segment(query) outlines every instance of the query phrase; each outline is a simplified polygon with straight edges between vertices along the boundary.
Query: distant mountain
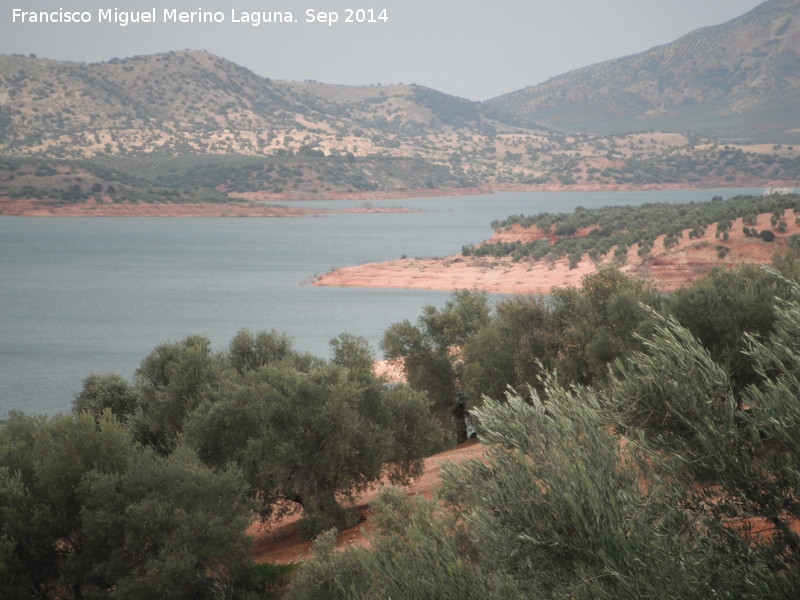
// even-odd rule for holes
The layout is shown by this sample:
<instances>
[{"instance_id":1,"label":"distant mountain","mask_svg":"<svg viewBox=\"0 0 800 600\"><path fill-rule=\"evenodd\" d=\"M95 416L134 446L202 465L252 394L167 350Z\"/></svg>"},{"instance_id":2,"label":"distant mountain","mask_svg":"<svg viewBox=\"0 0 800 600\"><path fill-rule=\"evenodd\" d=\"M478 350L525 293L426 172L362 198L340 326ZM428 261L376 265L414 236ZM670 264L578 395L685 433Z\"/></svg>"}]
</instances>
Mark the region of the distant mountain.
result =
<instances>
[{"instance_id":1,"label":"distant mountain","mask_svg":"<svg viewBox=\"0 0 800 600\"><path fill-rule=\"evenodd\" d=\"M721 144L694 134L654 133L611 136L568 135L537 125L526 112L515 113L499 99L491 103L477 103L416 85L352 86L271 80L207 52L186 50L90 64L0 55L0 197L31 198L59 203L98 201L131 202L224 201L231 195L264 192L273 198L329 197L333 194L433 193L447 189L513 189L536 186L546 189L611 189L627 187L794 185L800 178L800 144L755 147ZM792 19L776 29L775 40L795 35ZM788 69L782 78L795 93L796 72ZM773 94L769 98L785 107L798 99ZM752 111L765 111L765 102L750 104ZM693 128L673 114L682 131ZM798 114L789 112L783 120L795 122ZM687 104L675 97L668 102ZM784 5L773 1L766 8Z\"/></svg>"},{"instance_id":2,"label":"distant mountain","mask_svg":"<svg viewBox=\"0 0 800 600\"><path fill-rule=\"evenodd\" d=\"M493 133L511 124L491 117L488 107L415 85L371 86L358 87L277 81L265 78L222 58L200 51L180 51L91 64L55 61L17 56L0 56L0 152L65 157L151 152L182 153L190 152L262 154L309 152L319 148L326 153L350 151L353 144L368 149L386 147L386 135L391 136L390 148L407 145L412 137L462 129L477 133Z\"/></svg>"},{"instance_id":3,"label":"distant mountain","mask_svg":"<svg viewBox=\"0 0 800 600\"><path fill-rule=\"evenodd\" d=\"M800 137L800 0L769 0L744 15L720 25L699 29L675 41L632 56L604 62L573 71L547 81L488 101L489 106L512 115L563 130L601 134L614 134L653 130L662 131L693 132L728 139L795 143Z\"/></svg>"}]
</instances>

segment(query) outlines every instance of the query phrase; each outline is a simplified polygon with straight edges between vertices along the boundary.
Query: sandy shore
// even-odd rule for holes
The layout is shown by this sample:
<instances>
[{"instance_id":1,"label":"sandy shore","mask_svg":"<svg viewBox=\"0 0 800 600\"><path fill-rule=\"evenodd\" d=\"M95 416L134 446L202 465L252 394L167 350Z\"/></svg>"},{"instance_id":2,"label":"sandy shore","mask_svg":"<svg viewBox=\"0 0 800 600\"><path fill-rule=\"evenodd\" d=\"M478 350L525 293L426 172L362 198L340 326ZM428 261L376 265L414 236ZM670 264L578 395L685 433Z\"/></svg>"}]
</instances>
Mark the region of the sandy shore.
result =
<instances>
[{"instance_id":1,"label":"sandy shore","mask_svg":"<svg viewBox=\"0 0 800 600\"><path fill-rule=\"evenodd\" d=\"M585 255L575 267L571 269L566 258L548 262L515 262L510 258L479 258L457 255L440 258L421 259L409 258L342 267L316 277L313 284L324 286L351 286L445 290L476 289L492 293L547 294L555 287L579 286L583 277L610 263L614 253L613 247L602 262L595 263ZM663 236L656 239L652 252L644 259L638 256L638 245L629 249L625 265L619 267L622 272L647 280L663 291L670 291L703 277L715 266L729 268L740 263L767 264L775 254L785 251L788 236L800 232L800 226L791 219L785 232L777 235L775 241L770 243L744 236L742 220L738 219L733 224L729 239L723 242L714 237L715 225L709 225L703 238L689 239L687 229L677 245L668 249L663 247ZM492 240L530 240L544 237L537 228L515 228L495 235ZM722 243L730 250L722 259L718 256L716 247ZM763 214L757 219L762 228L769 223L770 214Z\"/></svg>"},{"instance_id":2,"label":"sandy shore","mask_svg":"<svg viewBox=\"0 0 800 600\"><path fill-rule=\"evenodd\" d=\"M331 212L409 212L401 207L369 207L368 202L372 200L399 200L411 198L488 194L495 192L552 192L569 191L573 192L655 190L674 190L700 188L791 186L797 185L795 181L749 180L726 181L709 178L703 181L688 183L666 183L635 185L601 185L589 182L567 185L552 182L544 184L493 184L469 187L423 188L369 191L328 191L314 195L285 192L278 194L265 191L230 193L231 203L113 203L108 197L99 203L93 199L77 204L55 204L51 201L32 198L19 199L0 196L0 215L21 216L171 216L228 217L294 217ZM365 200L365 206L349 209L312 209L299 206L284 206L275 203L302 200Z\"/></svg>"},{"instance_id":3,"label":"sandy shore","mask_svg":"<svg viewBox=\"0 0 800 600\"><path fill-rule=\"evenodd\" d=\"M492 185L492 191L520 191L543 192L565 191L580 192L615 191L660 191L698 189L733 188L797 187L797 180L779 180L742 177L731 180L720 177L706 177L697 181L647 183L643 184L617 184L611 183L603 184L587 181L570 184L563 184L556 182L549 182L541 184L519 184L513 183Z\"/></svg>"},{"instance_id":4,"label":"sandy shore","mask_svg":"<svg viewBox=\"0 0 800 600\"><path fill-rule=\"evenodd\" d=\"M307 200L385 200L435 197L486 194L492 193L493 189L487 186L472 186L470 187L417 188L391 190L355 191L328 191L318 194L300 194L292 192L274 193L266 191L244 192L232 192L228 194L231 198L238 198L250 201L262 201L273 202Z\"/></svg>"},{"instance_id":5,"label":"sandy shore","mask_svg":"<svg viewBox=\"0 0 800 600\"><path fill-rule=\"evenodd\" d=\"M358 213L362 212L381 213L412 212L411 209L400 207L374 207L367 204L360 207L336 209L317 209L298 206L275 205L248 201L239 201L224 203L118 203L108 202L98 203L91 201L80 204L53 205L37 199L14 199L7 197L0 197L0 215L16 216L59 217L88 217L92 216L137 217L298 217L331 213Z\"/></svg>"},{"instance_id":6,"label":"sandy shore","mask_svg":"<svg viewBox=\"0 0 800 600\"><path fill-rule=\"evenodd\" d=\"M542 263L515 263L508 259L470 259L459 256L451 256L446 258L424 259L401 259L340 268L315 278L313 284L325 286L353 286L443 290L476 289L496 293L538 294L548 293L553 286L578 285L583 276L596 270L596 266L590 260L583 260L575 269L569 269L566 261L557 261L549 266Z\"/></svg>"}]
</instances>

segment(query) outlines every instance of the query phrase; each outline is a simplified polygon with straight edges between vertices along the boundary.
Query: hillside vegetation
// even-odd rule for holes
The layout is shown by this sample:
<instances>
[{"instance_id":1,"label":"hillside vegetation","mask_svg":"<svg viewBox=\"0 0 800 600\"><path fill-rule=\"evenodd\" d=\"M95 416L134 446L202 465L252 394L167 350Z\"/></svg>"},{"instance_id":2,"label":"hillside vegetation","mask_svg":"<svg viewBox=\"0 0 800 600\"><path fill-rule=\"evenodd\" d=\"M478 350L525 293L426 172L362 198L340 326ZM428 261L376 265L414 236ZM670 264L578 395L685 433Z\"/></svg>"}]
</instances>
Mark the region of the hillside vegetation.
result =
<instances>
[{"instance_id":1,"label":"hillside vegetation","mask_svg":"<svg viewBox=\"0 0 800 600\"><path fill-rule=\"evenodd\" d=\"M249 192L264 192L267 196L314 197L335 192L358 193L386 190L415 190L421 194L428 190L447 188L465 188L470 183L467 179L453 176L448 169L419 159L347 158L309 158L298 161L282 157L265 157L237 155L210 156L198 154L175 156L102 157L76 160L19 158L0 160L0 197L38 199L41 207L55 207L69 205L136 202L157 203L207 202L223 203L233 201Z\"/></svg>"},{"instance_id":2,"label":"hillside vegetation","mask_svg":"<svg viewBox=\"0 0 800 600\"><path fill-rule=\"evenodd\" d=\"M705 238L707 227L714 226L714 237L722 244L728 240L734 222L741 219L745 236L771 242L788 229L787 218L795 226L800 220L800 196L793 194L756 197L750 196L738 196L725 200L718 196L710 202L644 204L639 206L616 206L588 210L580 207L571 213L524 215L516 215L491 223L496 232L509 231L516 226L515 233L508 237L521 238L509 241L500 240L465 246L462 251L463 256L511 256L514 260L529 259L537 261L546 257L550 260L567 256L576 263L586 254L593 260L600 260L613 248L620 265L626 262L629 248L636 245L639 257L646 257L653 251L656 239L661 237L664 250L677 246L686 230L688 239ZM767 213L770 217L770 228L756 228L758 216ZM800 239L791 238L790 243L800 248ZM525 231L534 229L541 233L530 235Z\"/></svg>"},{"instance_id":3,"label":"hillside vegetation","mask_svg":"<svg viewBox=\"0 0 800 600\"><path fill-rule=\"evenodd\" d=\"M230 192L260 191L288 198L324 197L331 194L444 189L513 189L519 187L550 189L611 189L642 187L791 185L800 178L800 145L778 143L745 145L700 137L689 121L667 133L615 133L611 135L564 134L549 130L496 104L471 102L413 84L349 86L270 80L206 52L181 51L88 64L0 55L0 195L75 202L97 194L96 185L116 190L107 199L125 201L169 198L171 190L181 189L178 201L220 199ZM141 190L138 197L119 179L122 173ZM755 67L743 64L743 72L751 73ZM50 177L54 170L70 179ZM215 157L212 163L195 157Z\"/></svg>"},{"instance_id":4,"label":"hillside vegetation","mask_svg":"<svg viewBox=\"0 0 800 600\"><path fill-rule=\"evenodd\" d=\"M796 598L800 579L798 481L795 465L800 453L795 433L800 386L800 288L796 282L749 267L731 272L715 271L708 279L667 298L610 270L586 278L580 289L556 289L551 302L518 297L500 302L464 340L458 330L442 335L460 316L475 315L476 298L458 294L443 310L427 308L416 323L397 324L387 332L387 343L404 331L406 371L412 385L438 395L443 380L451 386L451 404L461 396L473 408L484 456L443 470L443 490L436 501L389 490L377 504L370 547L352 546L335 553L333 532L317 540L315 557L301 565L286 598L397 599L438 598L612 599ZM463 342L458 354L447 343Z\"/></svg>"}]
</instances>

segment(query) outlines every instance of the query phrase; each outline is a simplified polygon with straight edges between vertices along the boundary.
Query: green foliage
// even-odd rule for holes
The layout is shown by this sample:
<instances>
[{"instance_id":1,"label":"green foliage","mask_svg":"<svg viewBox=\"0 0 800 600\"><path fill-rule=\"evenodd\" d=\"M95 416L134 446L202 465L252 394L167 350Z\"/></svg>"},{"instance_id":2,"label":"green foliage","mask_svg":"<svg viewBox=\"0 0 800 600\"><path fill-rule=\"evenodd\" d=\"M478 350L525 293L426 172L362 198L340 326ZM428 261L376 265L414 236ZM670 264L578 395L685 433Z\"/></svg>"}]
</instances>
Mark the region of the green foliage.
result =
<instances>
[{"instance_id":1,"label":"green foliage","mask_svg":"<svg viewBox=\"0 0 800 600\"><path fill-rule=\"evenodd\" d=\"M606 268L583 278L581 287L554 289L549 299L517 296L497 302L492 313L476 322L480 324L466 332L457 354L444 348L438 352L425 343L423 332L428 325L422 316L416 328L409 323L395 324L387 332L384 343L388 356L403 356L409 382L433 398L450 399L452 391L441 384L455 380L463 388L467 407L479 406L482 396L501 399L509 387L517 390L536 385L543 369L556 371L561 381L568 383L588 383L605 376L608 363L639 346L633 333L647 329L648 314L641 304L654 305L660 303L659 295L650 287L611 268ZM449 306L459 301L457 296Z\"/></svg>"},{"instance_id":2,"label":"green foliage","mask_svg":"<svg viewBox=\"0 0 800 600\"><path fill-rule=\"evenodd\" d=\"M472 412L479 423L484 456L459 466L444 466L441 504L388 495L379 514L371 550L361 548L332 553L332 536L321 542L319 554L301 568L289 597L378 598L452 597L478 597L622 599L657 598L793 598L800 592L800 537L793 528L800 516L800 445L795 434L800 425L800 285L773 273L746 268L718 273L663 306L666 317L636 300L643 291L611 271L586 280L581 291L565 289L556 294L554 306L518 298L499 304L496 315L469 338L464 351L466 364L487 380L516 376L506 363L505 336L523 330L540 342L547 334L560 341L564 330L554 315L560 314L582 331L634 322L625 335L636 342L634 351L617 353L608 379L593 388L560 384L555 374L539 365L538 378L527 399L511 390L503 401L488 399ZM710 327L725 323L722 331L735 350L705 344L669 311L670 307L695 328L703 316L718 312ZM749 376L737 378L737 368L720 361L738 353L747 356ZM558 364L564 351L547 349L540 354ZM757 327L744 316L770 313Z\"/></svg>"},{"instance_id":3,"label":"green foliage","mask_svg":"<svg viewBox=\"0 0 800 600\"><path fill-rule=\"evenodd\" d=\"M379 501L371 547L334 552L332 532L318 540L316 556L297 571L288 598L732 598L797 597L800 592L800 538L792 527L800 518L800 442L800 284L771 271L744 267L715 273L665 299L640 282L607 268L584 278L580 288L555 289L549 299L516 297L502 300L491 311L486 294L459 291L442 309L426 307L416 324L398 322L388 330L383 343L388 357L403 359L412 386L389 385L373 374L373 352L363 339L344 333L333 341L330 362L294 351L288 338L275 332L239 332L224 352L215 353L202 335L159 346L144 359L133 384L115 375L89 376L71 414L50 419L13 414L0 425L0 595L24 598L246 597L255 588L277 595L288 579L251 568L244 530L254 510L265 516L303 510L300 533L309 538L332 527L350 527L357 518L347 504L382 476L401 484L420 473L421 459L442 445L442 430L431 415L430 397L440 414L454 419L470 402L485 452L483 459L443 470L442 499L430 502L390 490ZM797 270L789 258L779 264L786 274Z\"/></svg>"},{"instance_id":4,"label":"green foliage","mask_svg":"<svg viewBox=\"0 0 800 600\"><path fill-rule=\"evenodd\" d=\"M554 368L563 339L547 302L543 299L536 297L515 296L496 303L495 313L489 322L475 333L464 346L464 382L467 398L471 399L471 406L478 406L482 397L502 398L508 387L519 389L535 384L542 368Z\"/></svg>"},{"instance_id":5,"label":"green foliage","mask_svg":"<svg viewBox=\"0 0 800 600\"><path fill-rule=\"evenodd\" d=\"M223 353L212 352L209 339L195 335L178 342L158 345L142 362L132 386L116 375L89 376L75 402L75 412L87 411L98 419L106 409L123 418L135 439L167 457L184 443L193 448L204 464L222 473L233 463L247 481L250 495L258 500L257 511L263 516L302 510L304 517L300 527L308 538L332 526L345 527L355 523L356 514L342 506L383 476L400 484L419 474L421 458L442 447L444 434L432 416L428 399L405 386L389 386L373 374L373 353L364 339L344 333L332 342L333 358L330 362L293 350L290 338L273 330L253 333L241 329ZM459 328L459 322L444 320L441 327L448 332Z\"/></svg>"},{"instance_id":6,"label":"green foliage","mask_svg":"<svg viewBox=\"0 0 800 600\"><path fill-rule=\"evenodd\" d=\"M739 388L751 382L754 376L753 361L743 352L745 348L743 336L747 333L763 336L767 335L773 326L775 317L774 300L776 296L785 297L788 292L787 285L759 268L751 265L742 265L733 270L714 269L708 276L690 286L678 290L667 300L672 312L680 323L691 331L711 354L714 360L730 373L735 387Z\"/></svg>"},{"instance_id":7,"label":"green foliage","mask_svg":"<svg viewBox=\"0 0 800 600\"><path fill-rule=\"evenodd\" d=\"M669 233L664 236L663 244L665 249L668 249L678 245L679 241L679 237L673 233Z\"/></svg>"},{"instance_id":8,"label":"green foliage","mask_svg":"<svg viewBox=\"0 0 800 600\"><path fill-rule=\"evenodd\" d=\"M106 374L104 375L91 375L83 380L83 388L73 402L73 412L77 413L86 411L98 418L105 410L109 410L119 421L124 421L137 410L140 405L139 397L136 390L123 378L116 374Z\"/></svg>"},{"instance_id":9,"label":"green foliage","mask_svg":"<svg viewBox=\"0 0 800 600\"><path fill-rule=\"evenodd\" d=\"M624 430L641 432L643 442L659 453L667 452L677 458L671 476L684 482L687 490L686 506L703 513L716 526L729 524L758 540L754 554L776 576L772 584L791 596L797 594L800 571L800 538L790 525L800 517L800 478L795 467L800 457L800 447L793 432L800 426L800 346L797 341L800 330L800 286L792 284L792 300L779 303L774 332L765 341L748 334L748 353L755 362L756 379L745 388L736 389L726 373L688 331L669 318L663 320L653 338L647 342L647 352L626 364L618 364L609 392L615 419Z\"/></svg>"},{"instance_id":10,"label":"green foliage","mask_svg":"<svg viewBox=\"0 0 800 600\"><path fill-rule=\"evenodd\" d=\"M615 362L612 379L599 388L565 387L546 372L528 398L512 393L502 402L489 400L473 413L481 425L482 458L443 467L441 504L395 495L384 498L370 549L353 548L334 554L332 533L319 542L317 556L302 566L288 598L430 598L621 599L794 598L800 591L800 539L791 527L800 517L800 478L797 471L800 451L796 433L800 422L800 285L784 282L789 300L778 303L773 331L764 339L747 336L747 351L756 365L757 379L737 392L727 372L689 331L673 318L650 311L652 324L640 350Z\"/></svg>"},{"instance_id":11,"label":"green foliage","mask_svg":"<svg viewBox=\"0 0 800 600\"><path fill-rule=\"evenodd\" d=\"M382 422L380 410L396 410L401 413L418 411L421 416L415 423L423 424L426 407L416 396L371 394L349 378L345 370L335 365L320 364L305 373L280 364L262 369L256 377L261 405L259 413L261 429L258 435L247 440L245 463L248 475L265 504L273 505L290 501L303 507L309 535L334 526L343 528L354 524L354 515L341 509L340 498L351 499L384 474L386 463L394 462L392 472L400 481L419 472L419 461L414 458L426 455L430 447L423 442L429 433L434 440L436 429L430 428L421 435L423 446L406 450L406 455L398 456L393 451L401 449L389 428L392 424ZM382 402L392 402L394 406L380 406Z\"/></svg>"},{"instance_id":12,"label":"green foliage","mask_svg":"<svg viewBox=\"0 0 800 600\"><path fill-rule=\"evenodd\" d=\"M245 529L254 510L263 516L303 510L300 532L308 538L332 526L348 527L358 516L343 505L383 476L400 484L421 473L421 458L442 445L443 433L432 416L427 399L405 386L389 386L372 373L372 353L364 339L344 334L332 342L335 357L329 362L294 351L288 338L273 331L253 333L241 330L224 353L212 352L209 339L199 336L157 346L142 362L132 385L117 375L89 376L74 403L74 415L48 419L14 415L0 426L0 588L11 597L106 597L133 598L165 596L180 598L243 597L243 590L268 587L268 582L249 566Z\"/></svg>"},{"instance_id":13,"label":"green foliage","mask_svg":"<svg viewBox=\"0 0 800 600\"><path fill-rule=\"evenodd\" d=\"M242 477L235 469L216 473L203 466L192 452L182 447L168 457L160 457L136 444L124 427L107 412L96 419L92 414L66 415L49 419L13 414L0 425L0 525L0 550L3 560L0 569L0 595L10 598L121 598L163 597L214 598L219 583L224 581L231 597L241 597L247 587L248 539L243 533L250 515Z\"/></svg>"},{"instance_id":14,"label":"green foliage","mask_svg":"<svg viewBox=\"0 0 800 600\"><path fill-rule=\"evenodd\" d=\"M637 243L642 247L651 246L657 237L664 235L663 246L668 249L677 245L683 230L689 229L689 239L702 238L710 224L717 222L716 237L728 231L734 219L743 217L745 225L754 225L758 213L781 212L798 206L798 195L760 197L738 196L725 200L713 200L709 202L675 203L650 203L637 206L614 206L595 209L576 208L572 213L542 213L528 216L517 214L491 224L494 230L502 230L516 224L526 228L535 226L546 232L554 225L556 238L552 245L544 238L528 242L499 242L485 243L478 247L468 246L461 252L466 256L512 256L517 259L527 257L538 261L550 251L555 257L579 257L586 253L593 255L606 254L612 246L616 246L615 259L623 264L627 248ZM744 233L748 236L759 236L758 232L745 226ZM579 236L574 234L582 227L588 232Z\"/></svg>"},{"instance_id":15,"label":"green foliage","mask_svg":"<svg viewBox=\"0 0 800 600\"><path fill-rule=\"evenodd\" d=\"M614 404L624 413L619 417L627 432L644 431L658 439L660 444L667 450L685 449L683 445L696 438L701 438L704 431L697 427L715 429L731 422L737 407L732 395L731 382L725 369L715 362L706 348L699 344L689 331L672 318L663 318L655 325L653 337L645 340L645 350L634 353L628 361L615 363L609 392ZM679 448L669 447L673 440ZM712 452L718 457L722 453Z\"/></svg>"},{"instance_id":16,"label":"green foliage","mask_svg":"<svg viewBox=\"0 0 800 600\"><path fill-rule=\"evenodd\" d=\"M375 508L376 534L371 537L371 550L351 547L334 553L335 532L328 532L316 541L314 557L301 566L287 595L287 600L309 600L321 598L356 600L380 599L413 600L465 599L484 600L514 597L514 589L510 582L483 572L473 561L476 551L462 523L434 501L407 497L402 491L388 490L383 492Z\"/></svg>"},{"instance_id":17,"label":"green foliage","mask_svg":"<svg viewBox=\"0 0 800 600\"><path fill-rule=\"evenodd\" d=\"M473 183L462 173L454 173L446 166L423 160L404 157L349 158L329 156L319 157L320 150L305 150L296 157L262 156L247 156L251 148L238 148L244 154L214 154L212 160L195 148L188 147L174 155L163 151L141 154L139 149L129 152L127 156L115 156L110 152L87 159L71 160L60 158L0 158L0 194L18 198L37 198L44 204L56 206L86 202L92 196L102 196L102 189L112 202L151 203L207 203L224 204L241 201L228 196L227 192L242 192L266 190L276 193L318 194L321 186L346 191L370 189L384 189L436 187L463 187ZM55 177L79 172L82 183L73 183L74 177ZM4 170L15 174L11 180L3 176Z\"/></svg>"},{"instance_id":18,"label":"green foliage","mask_svg":"<svg viewBox=\"0 0 800 600\"><path fill-rule=\"evenodd\" d=\"M141 395L141 408L131 419L132 427L138 439L165 454L170 452L177 441L177 437L188 414L200 405L203 400L216 395L221 380L222 358L211 352L211 341L206 337L194 334L179 342L160 344L142 362L136 373L136 383Z\"/></svg>"},{"instance_id":19,"label":"green foliage","mask_svg":"<svg viewBox=\"0 0 800 600\"><path fill-rule=\"evenodd\" d=\"M409 385L414 389L424 391L431 400L438 415L446 427L455 433L458 440L463 441L466 437L465 413L468 400L464 395L462 349L473 334L488 323L490 310L486 293L463 291L456 291L441 310L427 305L414 326L408 320L391 325L385 333L382 342L386 358L392 360L401 359Z\"/></svg>"},{"instance_id":20,"label":"green foliage","mask_svg":"<svg viewBox=\"0 0 800 600\"><path fill-rule=\"evenodd\" d=\"M317 538L314 544L314 557L302 563L294 577L290 588L285 596L286 600L315 600L319 598L334 600L348 600L354 597L354 589L363 583L367 574L360 564L362 558L363 550L353 547L345 549L341 552L335 552L336 530L329 530Z\"/></svg>"},{"instance_id":21,"label":"green foliage","mask_svg":"<svg viewBox=\"0 0 800 600\"><path fill-rule=\"evenodd\" d=\"M88 527L97 528L92 533L100 539L118 538L126 541L121 566L132 571L118 580L115 595L121 598L152 597L165 594L180 597L214 598L221 587L230 595L235 595L239 580L247 581L249 557L249 539L242 533L249 523L249 503L245 494L247 488L240 473L235 469L214 472L203 465L189 449L179 448L168 457L153 457L143 453L144 458L122 479L106 476L93 479L87 486L90 497L83 515ZM125 515L107 509L109 504L115 507L126 506Z\"/></svg>"},{"instance_id":22,"label":"green foliage","mask_svg":"<svg viewBox=\"0 0 800 600\"><path fill-rule=\"evenodd\" d=\"M298 565L294 563L283 564L279 563L275 564L271 563L259 563L253 565L252 569L253 577L257 582L259 588L263 590L258 596L259 600L270 600L283 598L286 590Z\"/></svg>"},{"instance_id":23,"label":"green foliage","mask_svg":"<svg viewBox=\"0 0 800 600\"><path fill-rule=\"evenodd\" d=\"M282 360L294 352L291 341L289 337L274 330L270 331L260 331L255 334L246 329L242 329L235 334L228 347L227 361L240 375L276 361Z\"/></svg>"},{"instance_id":24,"label":"green foliage","mask_svg":"<svg viewBox=\"0 0 800 600\"><path fill-rule=\"evenodd\" d=\"M363 338L344 333L329 342L333 352L332 363L347 369L349 376L366 385L374 383L374 366L375 358L367 341Z\"/></svg>"},{"instance_id":25,"label":"green foliage","mask_svg":"<svg viewBox=\"0 0 800 600\"><path fill-rule=\"evenodd\" d=\"M583 278L580 289L569 288L553 289L552 316L559 341L554 367L563 382L588 383L604 376L609 362L633 349L636 345L634 334L640 327L646 327L647 314L642 304L653 305L658 302L658 296L653 288L635 279L627 277L615 269L606 268Z\"/></svg>"},{"instance_id":26,"label":"green foliage","mask_svg":"<svg viewBox=\"0 0 800 600\"><path fill-rule=\"evenodd\" d=\"M488 452L488 460L447 467L443 475L446 497L459 507L479 554L478 564L489 572L506 574L518 585L517 598L642 598L647 597L708 598L708 581L713 579L710 557L697 547L701 540L657 473L658 458L642 456L634 446L621 451L618 440L607 431L598 399L588 391L569 392L550 379L543 382L544 396L533 393L529 401L513 395L503 404L490 402L475 413L483 426L481 440ZM691 549L697 549L687 561L684 554ZM645 487L639 484L643 478L650 483Z\"/></svg>"},{"instance_id":27,"label":"green foliage","mask_svg":"<svg viewBox=\"0 0 800 600\"><path fill-rule=\"evenodd\" d=\"M587 390L568 391L550 379L543 381L544 396L533 393L529 400L512 394L504 403L489 402L475 414L483 425L482 442L487 456L458 466L444 466L444 504L392 494L382 498L371 549L353 548L333 553L333 534L320 538L315 557L302 565L287 598L516 598L635 599L644 598L705 599L711 597L760 598L772 592L783 598L792 590L791 579L772 573L763 553L750 551L745 540L727 528L710 523L684 502L684 489L672 480L672 462L632 443L623 447L607 427L606 413L598 396Z\"/></svg>"}]
</instances>

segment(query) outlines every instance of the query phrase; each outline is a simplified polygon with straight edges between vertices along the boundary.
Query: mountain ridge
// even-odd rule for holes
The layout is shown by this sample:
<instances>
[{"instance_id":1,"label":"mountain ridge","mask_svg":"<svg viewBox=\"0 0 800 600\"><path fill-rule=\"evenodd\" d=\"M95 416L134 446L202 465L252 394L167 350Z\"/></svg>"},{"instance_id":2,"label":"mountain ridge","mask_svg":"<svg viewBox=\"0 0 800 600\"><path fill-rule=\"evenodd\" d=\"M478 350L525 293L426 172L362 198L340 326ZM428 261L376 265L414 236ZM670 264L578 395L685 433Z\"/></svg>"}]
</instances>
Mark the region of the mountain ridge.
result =
<instances>
[{"instance_id":1,"label":"mountain ridge","mask_svg":"<svg viewBox=\"0 0 800 600\"><path fill-rule=\"evenodd\" d=\"M90 130L103 137L111 137L110 131L127 138L126 145L137 145L136 135L122 133L126 130L152 130L150 148L166 152L215 151L201 145L217 142L190 134L221 130L247 132L282 130L326 129L343 137L354 129L389 129L399 134L419 135L433 128L469 126L489 133L507 124L492 118L480 103L460 99L416 85L372 86L338 86L275 80L260 76L236 64L203 51L188 50L162 53L87 64L21 57L0 56L0 150L6 153L31 154L47 153L67 157L118 153L116 139L105 139L94 147L74 134ZM252 148L245 141L220 151L258 152L275 138L268 135L249 135Z\"/></svg>"},{"instance_id":2,"label":"mountain ridge","mask_svg":"<svg viewBox=\"0 0 800 600\"><path fill-rule=\"evenodd\" d=\"M56 202L161 202L176 195L220 203L234 194L254 194L277 199L396 193L403 196L415 190L499 190L503 189L600 190L642 188L795 186L800 175L800 19L795 13L800 0L771 0L727 23L690 32L678 40L626 58L596 64L487 102L475 102L414 84L355 86L269 79L207 51L174 51L87 64L21 56L0 56L0 196ZM759 140L742 143L700 135L698 125ZM589 108L599 133L580 128L587 123L568 120L571 113L587 118ZM685 81L702 86L704 97L687 101ZM719 66L720 57L734 56L741 72ZM694 61L694 78L678 78L679 72L688 60ZM659 94L663 106L656 106L644 92ZM724 107L741 109L732 122ZM661 79L643 75L655 70ZM665 127L646 129L657 122Z\"/></svg>"},{"instance_id":3,"label":"mountain ridge","mask_svg":"<svg viewBox=\"0 0 800 600\"><path fill-rule=\"evenodd\" d=\"M780 141L787 133L796 138L800 131L798 92L800 88L800 2L796 0L770 0L727 22L694 30L672 42L635 54L590 65L487 101L489 105L503 112L565 130L604 134L650 130L695 131L701 134L732 139Z\"/></svg>"}]
</instances>

